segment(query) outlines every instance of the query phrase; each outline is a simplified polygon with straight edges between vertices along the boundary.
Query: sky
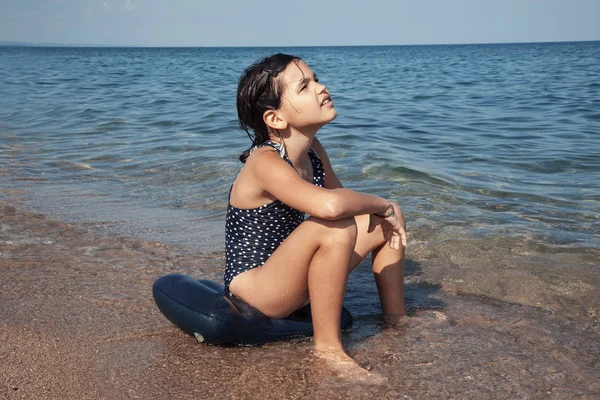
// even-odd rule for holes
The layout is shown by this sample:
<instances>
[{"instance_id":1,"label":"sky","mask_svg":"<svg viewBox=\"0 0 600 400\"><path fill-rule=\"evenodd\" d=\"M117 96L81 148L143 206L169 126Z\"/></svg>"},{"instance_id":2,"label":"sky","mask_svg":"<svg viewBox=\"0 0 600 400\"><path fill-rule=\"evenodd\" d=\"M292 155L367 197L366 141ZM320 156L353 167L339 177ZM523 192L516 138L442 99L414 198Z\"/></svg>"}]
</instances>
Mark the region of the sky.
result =
<instances>
[{"instance_id":1,"label":"sky","mask_svg":"<svg viewBox=\"0 0 600 400\"><path fill-rule=\"evenodd\" d=\"M68 44L132 45L141 46L318 46L341 45L399 45L600 40L600 0L329 0L291 0L285 1L239 0L0 0L0 41L36 42Z\"/></svg>"}]
</instances>

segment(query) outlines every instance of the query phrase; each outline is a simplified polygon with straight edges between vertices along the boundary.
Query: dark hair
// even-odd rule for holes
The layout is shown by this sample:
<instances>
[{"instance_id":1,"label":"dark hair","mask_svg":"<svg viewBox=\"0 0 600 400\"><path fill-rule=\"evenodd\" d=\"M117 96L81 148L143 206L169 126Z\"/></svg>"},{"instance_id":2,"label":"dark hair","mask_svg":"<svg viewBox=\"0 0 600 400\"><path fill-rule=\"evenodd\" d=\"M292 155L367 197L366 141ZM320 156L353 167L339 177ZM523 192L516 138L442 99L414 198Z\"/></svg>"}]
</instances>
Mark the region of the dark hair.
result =
<instances>
[{"instance_id":1,"label":"dark hair","mask_svg":"<svg viewBox=\"0 0 600 400\"><path fill-rule=\"evenodd\" d=\"M269 139L268 129L263 119L264 112L268 110L275 110L280 107L283 88L281 82L276 78L291 62L302 60L298 57L286 54L279 53L262 59L246 68L239 79L236 102L240 128L245 130L252 141L251 146L238 157L243 164L250 154L252 148L265 142Z\"/></svg>"}]
</instances>

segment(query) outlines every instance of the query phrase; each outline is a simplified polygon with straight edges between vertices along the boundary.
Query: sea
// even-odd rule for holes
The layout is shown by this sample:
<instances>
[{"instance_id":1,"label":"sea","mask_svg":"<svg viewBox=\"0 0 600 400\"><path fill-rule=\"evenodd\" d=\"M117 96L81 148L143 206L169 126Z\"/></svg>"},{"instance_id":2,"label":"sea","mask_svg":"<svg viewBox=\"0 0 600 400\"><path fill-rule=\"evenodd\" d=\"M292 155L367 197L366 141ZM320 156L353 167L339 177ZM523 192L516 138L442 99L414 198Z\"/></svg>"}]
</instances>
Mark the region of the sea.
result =
<instances>
[{"instance_id":1,"label":"sea","mask_svg":"<svg viewBox=\"0 0 600 400\"><path fill-rule=\"evenodd\" d=\"M408 264L440 282L458 271L463 273L446 283L454 288L474 270L479 278L493 275L507 264L535 272L535 276L551 275L560 285L585 280L575 269L557 278L555 272L568 263L596 275L600 269L600 41L583 42L410 46L191 48L37 47L0 47L0 199L69 222L93 225L108 233L160 241L204 253L224 251L224 222L228 190L241 165L237 158L251 143L238 124L235 102L237 83L243 68L263 57L280 51L303 58L330 90L339 117L317 132L340 179L347 188L384 197L401 205L409 229ZM518 295L511 295L512 279L495 291L494 281L481 288L469 286L473 294L520 302ZM363 307L359 296L354 298L359 315L376 313L376 304ZM413 295L412 306L426 305L425 296ZM367 265L361 275L367 281ZM414 290L427 294L426 287Z\"/></svg>"}]
</instances>

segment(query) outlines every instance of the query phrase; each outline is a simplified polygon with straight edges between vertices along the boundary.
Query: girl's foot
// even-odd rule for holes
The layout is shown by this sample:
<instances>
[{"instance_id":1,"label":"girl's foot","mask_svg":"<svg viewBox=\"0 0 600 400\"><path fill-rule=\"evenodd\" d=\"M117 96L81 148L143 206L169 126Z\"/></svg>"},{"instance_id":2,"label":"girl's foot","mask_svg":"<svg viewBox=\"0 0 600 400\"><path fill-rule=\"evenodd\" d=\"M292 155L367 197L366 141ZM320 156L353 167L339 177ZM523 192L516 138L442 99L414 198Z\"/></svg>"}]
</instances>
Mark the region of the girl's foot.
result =
<instances>
[{"instance_id":1,"label":"girl's foot","mask_svg":"<svg viewBox=\"0 0 600 400\"><path fill-rule=\"evenodd\" d=\"M390 314L385 314L383 317L384 322L384 326L388 328L398 328L403 327L408 325L408 316L407 318L405 314L396 315Z\"/></svg>"},{"instance_id":2,"label":"girl's foot","mask_svg":"<svg viewBox=\"0 0 600 400\"><path fill-rule=\"evenodd\" d=\"M387 378L375 372L366 370L362 367L341 349L333 349L329 348L319 349L315 348L312 353L315 358L323 362L329 370L334 372L338 377L346 381L353 382L359 382L373 384L381 384L386 382Z\"/></svg>"}]
</instances>

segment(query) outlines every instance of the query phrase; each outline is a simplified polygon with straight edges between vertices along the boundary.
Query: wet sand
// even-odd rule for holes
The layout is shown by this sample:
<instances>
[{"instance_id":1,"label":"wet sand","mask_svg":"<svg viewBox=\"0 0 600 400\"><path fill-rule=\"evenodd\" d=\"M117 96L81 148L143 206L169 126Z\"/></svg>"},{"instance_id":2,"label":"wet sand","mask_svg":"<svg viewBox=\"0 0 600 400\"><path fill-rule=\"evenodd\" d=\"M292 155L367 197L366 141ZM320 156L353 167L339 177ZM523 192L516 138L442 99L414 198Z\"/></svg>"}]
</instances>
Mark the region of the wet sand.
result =
<instances>
[{"instance_id":1,"label":"wet sand","mask_svg":"<svg viewBox=\"0 0 600 400\"><path fill-rule=\"evenodd\" d=\"M343 399L516 399L600 399L600 326L597 313L597 271L579 271L571 286L537 278L535 271L513 267L527 260L517 253L499 260L498 275L481 276L456 257L475 257L484 262L484 255L453 251L453 241L447 242L448 263L464 266L459 269L427 262L427 247L417 243L409 249L407 271L407 296L421 288L432 300L412 309L411 316L397 326L385 326L378 316L360 317L343 339L350 353L358 362L385 377L385 383L375 384L344 381L311 356L311 340L275 343L251 348L204 346L172 327L154 306L151 294L152 281L168 272L180 272L199 278L222 279L223 254L201 254L156 242L101 234L95 225L61 223L6 204L0 206L0 399L122 399L126 398L203 399ZM532 286L510 285L511 291L503 290L505 279L517 280L528 273L527 282L539 282ZM552 272L562 279L578 267L566 263L565 270ZM362 334L365 325L373 326L373 319L378 328ZM473 295L483 290L487 297ZM439 253L447 247L435 246Z\"/></svg>"}]
</instances>

